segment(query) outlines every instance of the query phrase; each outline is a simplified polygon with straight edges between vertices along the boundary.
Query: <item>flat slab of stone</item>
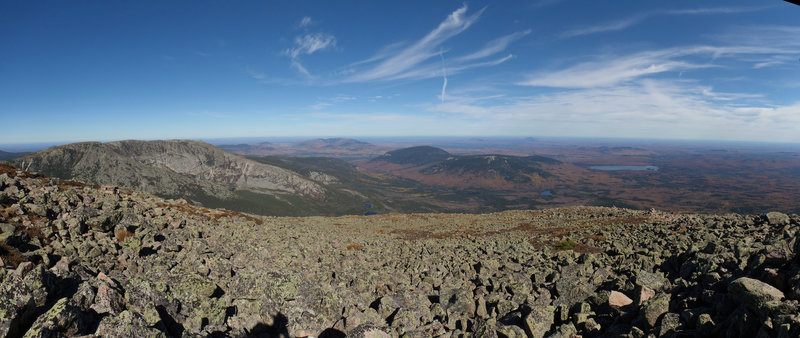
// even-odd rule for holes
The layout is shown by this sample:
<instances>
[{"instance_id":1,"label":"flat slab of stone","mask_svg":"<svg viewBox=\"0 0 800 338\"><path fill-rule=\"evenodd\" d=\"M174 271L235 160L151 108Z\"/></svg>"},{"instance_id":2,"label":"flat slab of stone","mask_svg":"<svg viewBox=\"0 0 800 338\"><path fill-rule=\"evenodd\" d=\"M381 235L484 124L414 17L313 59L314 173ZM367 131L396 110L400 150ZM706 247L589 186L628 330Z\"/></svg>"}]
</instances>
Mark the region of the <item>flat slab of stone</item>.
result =
<instances>
[{"instance_id":1,"label":"flat slab of stone","mask_svg":"<svg viewBox=\"0 0 800 338\"><path fill-rule=\"evenodd\" d=\"M633 300L628 297L624 294L620 292L616 291L610 291L609 298L608 302L610 306L615 307L623 307L632 304Z\"/></svg>"}]
</instances>

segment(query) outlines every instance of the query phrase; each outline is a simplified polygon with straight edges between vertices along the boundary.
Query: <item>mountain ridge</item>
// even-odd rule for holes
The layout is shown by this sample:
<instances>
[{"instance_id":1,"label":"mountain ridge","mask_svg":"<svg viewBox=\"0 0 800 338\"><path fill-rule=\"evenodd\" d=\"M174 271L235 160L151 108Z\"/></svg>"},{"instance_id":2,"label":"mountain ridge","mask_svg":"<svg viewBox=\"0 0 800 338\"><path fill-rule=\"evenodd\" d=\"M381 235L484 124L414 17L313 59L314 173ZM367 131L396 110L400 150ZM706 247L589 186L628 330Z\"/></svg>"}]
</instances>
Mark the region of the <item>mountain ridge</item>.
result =
<instances>
[{"instance_id":1,"label":"mountain ridge","mask_svg":"<svg viewBox=\"0 0 800 338\"><path fill-rule=\"evenodd\" d=\"M150 141L124 140L104 143L96 142L83 142L53 147L9 161L13 165L65 179L75 179L100 184L113 184L170 197L185 197L182 195L206 195L224 199L231 198L234 190L247 190L265 193L275 192L296 194L311 197L321 197L325 191L316 183L284 169L256 162L224 151L204 142L184 140Z\"/></svg>"}]
</instances>

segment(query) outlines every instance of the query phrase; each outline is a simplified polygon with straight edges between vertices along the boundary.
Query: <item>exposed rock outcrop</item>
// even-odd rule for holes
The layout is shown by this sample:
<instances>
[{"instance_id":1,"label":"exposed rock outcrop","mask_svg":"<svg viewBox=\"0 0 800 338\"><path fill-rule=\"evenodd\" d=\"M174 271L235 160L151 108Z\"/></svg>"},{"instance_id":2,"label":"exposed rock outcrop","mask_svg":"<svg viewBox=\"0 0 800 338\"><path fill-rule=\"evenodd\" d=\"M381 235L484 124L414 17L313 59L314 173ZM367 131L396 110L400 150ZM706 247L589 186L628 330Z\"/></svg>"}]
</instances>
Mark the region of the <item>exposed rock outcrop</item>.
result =
<instances>
[{"instance_id":1,"label":"exposed rock outcrop","mask_svg":"<svg viewBox=\"0 0 800 338\"><path fill-rule=\"evenodd\" d=\"M727 336L794 337L800 335L800 259L796 253L799 216L760 216L679 214L594 207L506 212L486 215L432 214L292 218L262 217L192 206L181 200L167 200L110 186L97 186L51 179L0 165L0 337L33 336L317 336L402 336L561 337Z\"/></svg>"},{"instance_id":2,"label":"exposed rock outcrop","mask_svg":"<svg viewBox=\"0 0 800 338\"><path fill-rule=\"evenodd\" d=\"M104 143L92 142L71 144L49 148L11 161L13 165L31 171L41 172L49 176L99 184L116 185L163 196L181 197L208 196L219 198L230 198L233 190L250 190L258 192L279 192L311 197L318 197L324 195L324 189L316 183L288 170L246 159L240 156L231 154L204 142L183 140L157 141L138 141L130 140Z\"/></svg>"}]
</instances>

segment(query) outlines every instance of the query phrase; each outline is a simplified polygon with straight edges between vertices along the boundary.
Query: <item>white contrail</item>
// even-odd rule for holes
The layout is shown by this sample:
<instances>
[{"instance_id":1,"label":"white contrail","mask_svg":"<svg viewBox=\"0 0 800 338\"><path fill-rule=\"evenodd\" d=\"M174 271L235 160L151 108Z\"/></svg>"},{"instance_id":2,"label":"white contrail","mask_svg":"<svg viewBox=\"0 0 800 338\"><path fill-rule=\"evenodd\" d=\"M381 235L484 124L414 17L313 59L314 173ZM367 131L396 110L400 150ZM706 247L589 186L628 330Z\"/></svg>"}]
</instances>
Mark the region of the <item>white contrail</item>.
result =
<instances>
[{"instance_id":1,"label":"white contrail","mask_svg":"<svg viewBox=\"0 0 800 338\"><path fill-rule=\"evenodd\" d=\"M440 49L440 55L442 62L443 83L441 95L441 101L443 104L445 100L447 81L448 83L446 72L445 63L442 51Z\"/></svg>"}]
</instances>

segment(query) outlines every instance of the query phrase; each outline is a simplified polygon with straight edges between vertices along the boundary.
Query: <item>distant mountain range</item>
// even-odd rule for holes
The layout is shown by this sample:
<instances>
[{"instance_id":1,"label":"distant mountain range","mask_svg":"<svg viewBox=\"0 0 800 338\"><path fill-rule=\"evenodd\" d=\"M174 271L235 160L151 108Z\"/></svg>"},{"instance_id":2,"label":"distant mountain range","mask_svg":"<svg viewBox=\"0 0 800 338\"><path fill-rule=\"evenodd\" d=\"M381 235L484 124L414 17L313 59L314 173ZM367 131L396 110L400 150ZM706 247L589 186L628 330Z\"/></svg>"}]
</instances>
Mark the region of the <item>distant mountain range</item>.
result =
<instances>
[{"instance_id":1,"label":"distant mountain range","mask_svg":"<svg viewBox=\"0 0 800 338\"><path fill-rule=\"evenodd\" d=\"M356 159L366 159L383 154L388 149L354 139L344 138L325 138L305 141L288 144L275 144L267 142L255 144L243 144L219 145L220 148L235 154L251 156L293 156L316 157L322 156L340 158L349 160Z\"/></svg>"},{"instance_id":2,"label":"distant mountain range","mask_svg":"<svg viewBox=\"0 0 800 338\"><path fill-rule=\"evenodd\" d=\"M380 147L350 139L318 139L289 145L264 143L232 146L241 149L276 149L280 156L243 156L232 154L207 143L192 141L132 141L79 143L54 147L9 160L13 166L55 177L92 183L117 185L169 198L183 198L195 204L266 215L349 215L369 213L468 212L488 212L512 209L530 209L578 205L591 205L719 212L760 212L774 208L787 211L798 210L796 201L800 198L800 155L793 153L740 153L690 150L664 147L577 147L570 145L543 147L543 151L516 151L517 156L502 153L503 148L485 148L487 153L479 153L480 148L470 149L417 146L387 151L368 157L364 156ZM286 156L303 152L299 149L313 150L326 156ZM635 170L643 166L660 168L656 170ZM597 169L598 164L612 169Z\"/></svg>"}]
</instances>

